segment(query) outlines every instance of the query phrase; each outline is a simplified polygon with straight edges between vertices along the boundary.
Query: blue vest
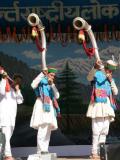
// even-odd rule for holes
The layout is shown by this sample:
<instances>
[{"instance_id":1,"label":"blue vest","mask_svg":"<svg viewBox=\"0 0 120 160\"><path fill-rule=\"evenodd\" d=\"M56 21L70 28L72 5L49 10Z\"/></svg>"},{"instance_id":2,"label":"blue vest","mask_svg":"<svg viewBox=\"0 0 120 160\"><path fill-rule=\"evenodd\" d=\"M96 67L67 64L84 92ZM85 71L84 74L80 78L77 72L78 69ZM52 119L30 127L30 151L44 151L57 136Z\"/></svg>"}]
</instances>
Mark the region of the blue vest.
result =
<instances>
[{"instance_id":1,"label":"blue vest","mask_svg":"<svg viewBox=\"0 0 120 160\"><path fill-rule=\"evenodd\" d=\"M112 93L112 92L111 88L110 83L107 78L104 72L98 70L98 72L97 70L94 77L95 87L95 102L102 102L106 103L107 101L107 97L109 97Z\"/></svg>"}]
</instances>

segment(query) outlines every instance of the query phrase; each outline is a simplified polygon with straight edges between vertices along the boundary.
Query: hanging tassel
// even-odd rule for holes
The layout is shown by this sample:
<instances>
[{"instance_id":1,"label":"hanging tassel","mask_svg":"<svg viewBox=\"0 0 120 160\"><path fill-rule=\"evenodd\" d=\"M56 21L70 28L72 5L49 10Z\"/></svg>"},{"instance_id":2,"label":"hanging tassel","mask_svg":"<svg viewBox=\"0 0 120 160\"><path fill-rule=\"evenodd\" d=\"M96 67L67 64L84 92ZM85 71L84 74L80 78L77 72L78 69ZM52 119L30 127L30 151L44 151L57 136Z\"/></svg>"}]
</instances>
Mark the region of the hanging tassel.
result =
<instances>
[{"instance_id":1,"label":"hanging tassel","mask_svg":"<svg viewBox=\"0 0 120 160\"><path fill-rule=\"evenodd\" d=\"M85 37L84 30L80 30L78 35L78 39L81 44L84 40L85 42Z\"/></svg>"},{"instance_id":2,"label":"hanging tassel","mask_svg":"<svg viewBox=\"0 0 120 160\"><path fill-rule=\"evenodd\" d=\"M84 30L80 30L79 35L78 33L78 38L80 42L82 42L83 47L88 57L89 55L90 59L95 53L95 49L93 48L87 48L85 37Z\"/></svg>"},{"instance_id":3,"label":"hanging tassel","mask_svg":"<svg viewBox=\"0 0 120 160\"><path fill-rule=\"evenodd\" d=\"M38 34L37 29L38 28L34 27L32 29L32 34L33 38L38 37Z\"/></svg>"},{"instance_id":4,"label":"hanging tassel","mask_svg":"<svg viewBox=\"0 0 120 160\"><path fill-rule=\"evenodd\" d=\"M6 84L5 91L8 92L10 91L10 85L8 79L6 77Z\"/></svg>"},{"instance_id":5,"label":"hanging tassel","mask_svg":"<svg viewBox=\"0 0 120 160\"><path fill-rule=\"evenodd\" d=\"M94 57L95 52L95 48L87 48L86 41L82 41L84 42L82 44L85 51L88 57L89 55L90 59L93 55Z\"/></svg>"},{"instance_id":6,"label":"hanging tassel","mask_svg":"<svg viewBox=\"0 0 120 160\"><path fill-rule=\"evenodd\" d=\"M35 39L36 45L39 51L42 52L43 52L45 48L42 48L41 44L39 42L39 38L37 36Z\"/></svg>"},{"instance_id":7,"label":"hanging tassel","mask_svg":"<svg viewBox=\"0 0 120 160\"><path fill-rule=\"evenodd\" d=\"M35 40L36 45L39 51L42 52L43 52L44 48L43 49L39 41L39 36L38 32L37 27L33 27L32 30L32 36Z\"/></svg>"}]
</instances>

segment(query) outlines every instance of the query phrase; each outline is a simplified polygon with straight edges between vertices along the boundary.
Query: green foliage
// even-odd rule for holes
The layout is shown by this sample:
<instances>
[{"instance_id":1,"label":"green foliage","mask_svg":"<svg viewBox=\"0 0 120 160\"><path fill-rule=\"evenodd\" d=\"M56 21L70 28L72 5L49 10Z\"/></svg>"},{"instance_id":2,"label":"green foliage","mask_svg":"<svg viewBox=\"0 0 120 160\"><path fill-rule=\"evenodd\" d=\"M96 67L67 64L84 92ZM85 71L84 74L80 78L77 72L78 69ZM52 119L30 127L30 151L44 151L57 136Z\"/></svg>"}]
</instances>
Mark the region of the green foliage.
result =
<instances>
[{"instance_id":1,"label":"green foliage","mask_svg":"<svg viewBox=\"0 0 120 160\"><path fill-rule=\"evenodd\" d=\"M71 69L70 70L69 63L67 62L65 67L63 71L60 74L58 78L59 88L60 94L60 98L59 102L61 109L62 113L69 114L73 112L77 109L80 104L81 104L82 100L81 99L81 103L79 99L80 99L80 98L79 94L77 92L78 84L75 80L77 79L77 77Z\"/></svg>"},{"instance_id":2,"label":"green foliage","mask_svg":"<svg viewBox=\"0 0 120 160\"><path fill-rule=\"evenodd\" d=\"M72 71L72 70L69 65L69 61L68 63L67 61L64 69L59 75L57 82L59 84L58 87L60 92L60 96L59 103L61 110L63 114L74 114L85 113L87 109L87 104L86 106L83 102L82 96L80 91L81 87L81 84L77 82L77 79L79 75L78 75Z\"/></svg>"}]
</instances>

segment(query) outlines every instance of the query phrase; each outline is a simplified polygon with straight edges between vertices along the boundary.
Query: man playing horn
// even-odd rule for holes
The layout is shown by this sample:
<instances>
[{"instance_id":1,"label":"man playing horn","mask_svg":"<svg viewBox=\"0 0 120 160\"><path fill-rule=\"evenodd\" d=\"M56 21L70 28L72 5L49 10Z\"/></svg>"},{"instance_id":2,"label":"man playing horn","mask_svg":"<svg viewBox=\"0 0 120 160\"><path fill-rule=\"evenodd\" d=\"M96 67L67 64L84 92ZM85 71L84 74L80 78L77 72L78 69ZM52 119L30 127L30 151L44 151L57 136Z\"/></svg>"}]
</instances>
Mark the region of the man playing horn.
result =
<instances>
[{"instance_id":1,"label":"man playing horn","mask_svg":"<svg viewBox=\"0 0 120 160\"><path fill-rule=\"evenodd\" d=\"M95 64L94 68L90 71L87 77L88 81L93 81L93 89L90 103L88 109L87 113L87 117L93 118L92 119L92 154L91 159L100 159L99 152L101 146L105 146L106 138L107 134L108 136L110 122L114 121L115 114L114 111L116 108L115 102L113 96L118 94L118 90L114 80L113 80L112 76L112 72L116 69L117 65L117 63L112 60L108 60L107 62L106 60L105 68L101 67L101 61L97 61Z\"/></svg>"},{"instance_id":2,"label":"man playing horn","mask_svg":"<svg viewBox=\"0 0 120 160\"><path fill-rule=\"evenodd\" d=\"M10 140L12 136L14 130L15 124L16 115L17 111L17 104L21 104L23 101L23 97L20 90L21 76L16 74L13 78L12 85L10 85L8 77L7 72L6 73L2 67L0 67L0 127L5 136L5 142L4 159L7 160L13 160L12 154L11 151Z\"/></svg>"},{"instance_id":3,"label":"man playing horn","mask_svg":"<svg viewBox=\"0 0 120 160\"><path fill-rule=\"evenodd\" d=\"M48 70L46 70L38 75L33 81L31 85L35 92L36 96L36 100L33 111L30 124L31 127L38 130L37 137L37 154L47 154L48 152L49 143L50 139L51 131L57 129L57 121L56 116L59 115L60 115L60 110L58 104L56 100L57 99L59 98L59 93L54 83L55 75L57 71L55 68L48 68Z\"/></svg>"}]
</instances>

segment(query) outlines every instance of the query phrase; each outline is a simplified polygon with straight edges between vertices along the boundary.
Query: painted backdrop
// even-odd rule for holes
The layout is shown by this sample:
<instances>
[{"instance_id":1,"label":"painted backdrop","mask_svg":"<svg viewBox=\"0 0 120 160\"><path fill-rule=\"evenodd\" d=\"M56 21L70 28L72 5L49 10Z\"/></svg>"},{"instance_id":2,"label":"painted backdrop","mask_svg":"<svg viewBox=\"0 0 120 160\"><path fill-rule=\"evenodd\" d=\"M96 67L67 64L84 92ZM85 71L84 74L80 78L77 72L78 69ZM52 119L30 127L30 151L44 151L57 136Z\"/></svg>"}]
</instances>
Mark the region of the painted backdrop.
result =
<instances>
[{"instance_id":1,"label":"painted backdrop","mask_svg":"<svg viewBox=\"0 0 120 160\"><path fill-rule=\"evenodd\" d=\"M60 92L61 96L59 102L61 109L62 115L62 119L58 120L60 129L57 133L53 133L51 141L51 145L74 144L87 144L91 142L91 133L90 120L85 117L86 112L90 97L91 87L86 78L89 71L92 67L94 63L94 58L89 59L86 55L81 45L76 43L70 43L64 47L58 42L54 42L47 46L47 62L48 66L53 66L58 68L58 71L56 79L57 86ZM16 128L15 133L13 137L13 144L19 146L27 146L31 145L32 146L36 144L36 137L35 139L36 132L32 129L29 128L30 117L32 112L34 101L35 103L35 97L34 93L31 88L30 84L35 76L40 72L41 59L40 55L37 50L35 44L32 42L24 42L19 44L9 42L7 43L1 43L0 48L0 60L12 78L13 73L19 73L23 75L23 83L22 90L25 100L23 105L18 106L18 111ZM112 41L102 42L98 41L100 56L103 61L112 58L112 54L118 61L120 52L120 42L114 40ZM118 119L113 127L111 131L112 136L119 136L119 116ZM120 91L120 68L114 74L117 85ZM62 140L58 141L57 137L60 134ZM120 99L120 93L117 98L118 104ZM22 135L22 139L17 137ZM114 127L118 128L114 131ZM63 134L65 135L61 135L61 131Z\"/></svg>"}]
</instances>

